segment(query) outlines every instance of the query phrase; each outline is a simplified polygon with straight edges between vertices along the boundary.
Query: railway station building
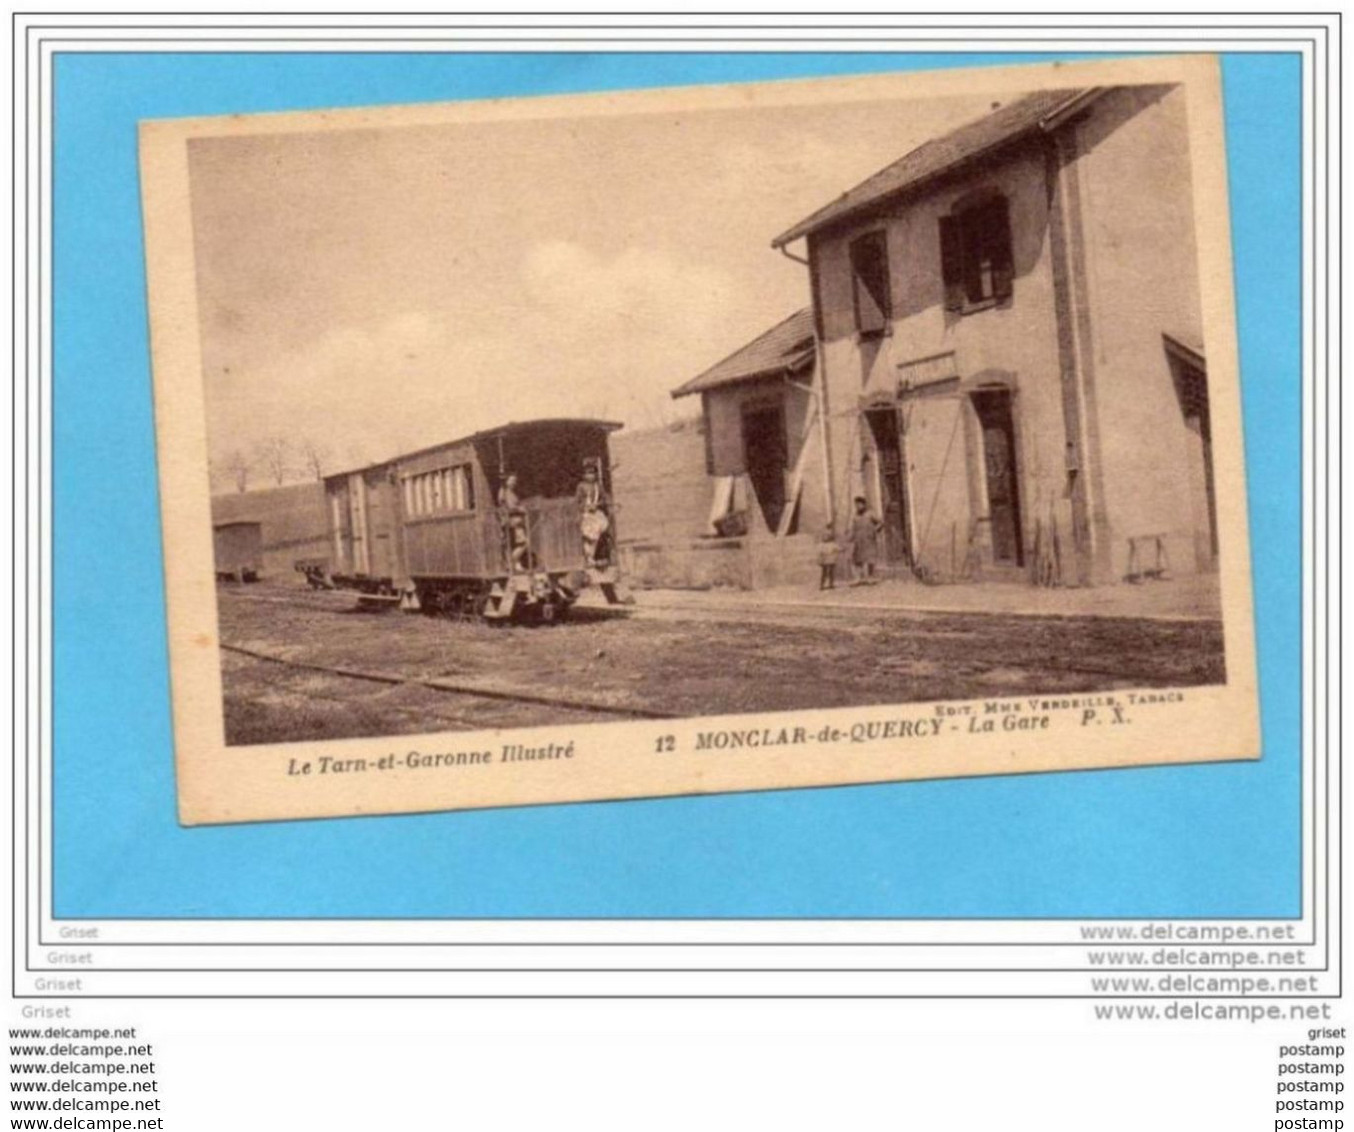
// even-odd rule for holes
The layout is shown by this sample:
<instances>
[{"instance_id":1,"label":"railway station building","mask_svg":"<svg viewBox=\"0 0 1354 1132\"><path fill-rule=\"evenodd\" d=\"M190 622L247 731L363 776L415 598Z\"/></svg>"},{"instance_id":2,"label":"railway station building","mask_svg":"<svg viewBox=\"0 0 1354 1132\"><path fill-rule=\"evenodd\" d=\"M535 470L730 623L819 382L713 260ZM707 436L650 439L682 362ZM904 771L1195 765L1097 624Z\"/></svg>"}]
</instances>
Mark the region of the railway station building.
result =
<instances>
[{"instance_id":1,"label":"railway station building","mask_svg":"<svg viewBox=\"0 0 1354 1132\"><path fill-rule=\"evenodd\" d=\"M1047 91L995 103L988 114L910 152L777 236L772 246L805 258L812 303L679 388L673 396L701 396L714 525L722 514L746 513L751 537L785 540L786 561L802 559L830 515L843 532L855 497L864 496L884 524L880 550L887 567L937 580L1001 580L1086 585L1216 569L1218 537L1184 89L1159 85Z\"/></svg>"}]
</instances>

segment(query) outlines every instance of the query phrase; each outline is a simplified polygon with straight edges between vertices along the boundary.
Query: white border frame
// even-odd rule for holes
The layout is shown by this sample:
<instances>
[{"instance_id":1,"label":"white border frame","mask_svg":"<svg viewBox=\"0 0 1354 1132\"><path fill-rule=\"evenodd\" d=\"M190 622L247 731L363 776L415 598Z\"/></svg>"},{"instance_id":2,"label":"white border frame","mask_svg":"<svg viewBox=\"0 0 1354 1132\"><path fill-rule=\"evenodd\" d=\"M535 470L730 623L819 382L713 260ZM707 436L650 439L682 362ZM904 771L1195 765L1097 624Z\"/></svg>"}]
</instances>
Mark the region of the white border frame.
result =
<instances>
[{"instance_id":1,"label":"white border frame","mask_svg":"<svg viewBox=\"0 0 1354 1132\"><path fill-rule=\"evenodd\" d=\"M58 921L52 918L51 825L23 781L51 799L51 656L50 455L41 438L51 417L50 290L15 320L15 373L25 377L25 419L15 389L15 473L22 477L28 519L19 583L36 582L21 615L38 633L15 637L15 669L42 674L16 701L15 858L28 900L15 908L14 969L16 994L46 994L41 980L81 975L85 995L148 995L898 995L934 997L1080 997L1116 992L1092 987L1090 976L1117 972L1089 958L1085 928L1141 925L1142 921L556 921L179 921ZM993 16L619 16L627 30L602 29L609 17L520 17L507 29L493 16L230 15L24 15L15 17L15 138L28 137L22 192L36 206L26 222L16 202L13 250L27 248L28 261L15 266L15 298L51 278L51 62L54 51L294 51L313 49L322 35L324 51L443 51L451 34L459 50L760 51L996 51L1012 41L990 27ZM1325 814L1339 794L1339 766L1325 738L1338 734L1338 703L1327 698L1331 678L1341 675L1326 632L1339 633L1326 595L1330 513L1339 505L1339 484L1318 473L1330 460L1328 429L1338 426L1338 319L1327 325L1326 304L1339 298L1339 278L1326 293L1327 251L1340 226L1328 222L1327 176L1338 169L1338 136L1329 155L1318 143L1328 124L1338 129L1340 111L1327 100L1332 65L1339 74L1338 16L1226 16L1077 16L1083 27L1060 26L1060 17L1000 16L1003 24L1030 29L1019 51L1286 51L1303 55L1303 149L1316 160L1303 170L1303 252L1310 271L1303 313L1304 499L1316 521L1304 520L1303 647L1308 658L1303 686L1303 917L1297 921L1153 921L1179 933L1190 926L1250 930L1291 925L1296 943L1236 943L1263 952L1300 948L1303 960L1267 978L1314 974L1310 994L1338 994L1339 863L1316 850L1340 841ZM1305 47L1273 34L1284 28L1316 40ZM96 929L97 943L62 935L74 927ZM202 40L211 28L239 29L229 40ZM1144 998L1150 988L1126 985L1122 994ZM1144 966L1141 973L1154 981L1168 969ZM396 29L407 20L427 25L417 32ZM1208 946L1156 940L1151 947ZM1152 36L1127 42L1128 28ZM881 47L879 32L899 36ZM87 952L89 965L66 961Z\"/></svg>"}]
</instances>

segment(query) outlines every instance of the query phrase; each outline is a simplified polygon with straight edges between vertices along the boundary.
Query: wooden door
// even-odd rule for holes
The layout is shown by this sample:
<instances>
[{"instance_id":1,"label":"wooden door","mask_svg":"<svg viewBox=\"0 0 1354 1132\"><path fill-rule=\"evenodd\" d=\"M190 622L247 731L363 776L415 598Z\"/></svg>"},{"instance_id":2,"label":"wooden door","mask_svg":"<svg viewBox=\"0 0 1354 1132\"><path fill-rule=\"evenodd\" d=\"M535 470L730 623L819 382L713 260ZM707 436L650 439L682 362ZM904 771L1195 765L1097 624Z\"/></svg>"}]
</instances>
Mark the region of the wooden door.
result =
<instances>
[{"instance_id":1,"label":"wooden door","mask_svg":"<svg viewBox=\"0 0 1354 1132\"><path fill-rule=\"evenodd\" d=\"M910 541L904 460L898 413L893 407L872 410L867 413L879 461L880 501L883 527L883 549L885 560L892 562L907 561L910 556Z\"/></svg>"},{"instance_id":2,"label":"wooden door","mask_svg":"<svg viewBox=\"0 0 1354 1132\"><path fill-rule=\"evenodd\" d=\"M398 487L384 470L366 479L366 512L368 543L369 573L374 578L396 578L401 572L398 567L399 551L398 545L399 529L399 496Z\"/></svg>"},{"instance_id":3,"label":"wooden door","mask_svg":"<svg viewBox=\"0 0 1354 1132\"><path fill-rule=\"evenodd\" d=\"M996 564L1023 565L1023 552L1015 438L1009 391L1000 390L973 394L973 401L980 423L993 560Z\"/></svg>"},{"instance_id":4,"label":"wooden door","mask_svg":"<svg viewBox=\"0 0 1354 1132\"><path fill-rule=\"evenodd\" d=\"M350 515L349 525L351 532L351 555L354 573L360 575L369 575L370 565L368 550L366 491L362 473L353 473L349 475L348 496Z\"/></svg>"},{"instance_id":5,"label":"wooden door","mask_svg":"<svg viewBox=\"0 0 1354 1132\"><path fill-rule=\"evenodd\" d=\"M350 537L348 530L348 508L346 484L341 481L335 481L327 487L328 500L330 511L329 522L332 542L331 551L332 557L331 572L337 574L347 574L351 569Z\"/></svg>"}]
</instances>

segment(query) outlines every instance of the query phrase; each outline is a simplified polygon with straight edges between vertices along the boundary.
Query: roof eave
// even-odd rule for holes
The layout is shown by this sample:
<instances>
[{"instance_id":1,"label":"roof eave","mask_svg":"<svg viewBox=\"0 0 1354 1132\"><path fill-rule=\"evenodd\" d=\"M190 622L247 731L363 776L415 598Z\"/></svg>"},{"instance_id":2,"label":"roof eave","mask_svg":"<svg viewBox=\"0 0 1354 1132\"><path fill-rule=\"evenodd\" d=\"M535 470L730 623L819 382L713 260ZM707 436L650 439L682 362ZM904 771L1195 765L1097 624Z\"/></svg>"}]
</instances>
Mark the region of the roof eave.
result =
<instances>
[{"instance_id":1,"label":"roof eave","mask_svg":"<svg viewBox=\"0 0 1354 1132\"><path fill-rule=\"evenodd\" d=\"M729 376L707 384L700 384L700 377L680 387L670 392L673 399L737 385L777 377L790 372L790 366L782 364L752 372Z\"/></svg>"},{"instance_id":2,"label":"roof eave","mask_svg":"<svg viewBox=\"0 0 1354 1132\"><path fill-rule=\"evenodd\" d=\"M1206 356L1202 347L1194 344L1177 335L1167 332L1163 332L1162 337L1167 352L1187 363L1201 369L1206 369Z\"/></svg>"},{"instance_id":3,"label":"roof eave","mask_svg":"<svg viewBox=\"0 0 1354 1132\"><path fill-rule=\"evenodd\" d=\"M780 249L796 240L861 218L909 196L919 195L939 181L972 164L1039 132L1038 126L1034 125L1011 134L988 146L969 154L914 181L815 222L811 218L795 226L773 240L771 247Z\"/></svg>"},{"instance_id":4,"label":"roof eave","mask_svg":"<svg viewBox=\"0 0 1354 1132\"><path fill-rule=\"evenodd\" d=\"M670 396L674 399L722 386L776 375L798 359L798 351L794 348L813 341L812 331L807 327L786 346L778 348L778 353L765 352L762 356L768 359L759 369L736 372L724 377L711 378L724 368L735 368L735 360L745 356L782 334L798 320L812 321L812 307L806 307L792 314L691 379L671 391ZM746 359L738 365L751 364Z\"/></svg>"},{"instance_id":5,"label":"roof eave","mask_svg":"<svg viewBox=\"0 0 1354 1132\"><path fill-rule=\"evenodd\" d=\"M322 478L326 481L372 471L445 448L457 445L475 443L529 427L560 425L575 427L596 427L612 433L625 427L622 422L593 418L540 418L535 420L514 421L441 442L423 446L410 452L403 453L348 469L327 474Z\"/></svg>"},{"instance_id":6,"label":"roof eave","mask_svg":"<svg viewBox=\"0 0 1354 1132\"><path fill-rule=\"evenodd\" d=\"M1073 96L1039 120L1038 127L1042 132L1050 133L1076 118L1094 102L1103 96L1111 88L1103 87L1090 87Z\"/></svg>"},{"instance_id":7,"label":"roof eave","mask_svg":"<svg viewBox=\"0 0 1354 1132\"><path fill-rule=\"evenodd\" d=\"M778 250L801 238L860 217L902 197L929 187L939 180L970 164L1033 135L1051 133L1076 117L1110 88L1096 87L1079 92L1033 123L933 171L924 177L851 207L842 212L814 220L832 208L830 204L773 239L770 245Z\"/></svg>"}]
</instances>

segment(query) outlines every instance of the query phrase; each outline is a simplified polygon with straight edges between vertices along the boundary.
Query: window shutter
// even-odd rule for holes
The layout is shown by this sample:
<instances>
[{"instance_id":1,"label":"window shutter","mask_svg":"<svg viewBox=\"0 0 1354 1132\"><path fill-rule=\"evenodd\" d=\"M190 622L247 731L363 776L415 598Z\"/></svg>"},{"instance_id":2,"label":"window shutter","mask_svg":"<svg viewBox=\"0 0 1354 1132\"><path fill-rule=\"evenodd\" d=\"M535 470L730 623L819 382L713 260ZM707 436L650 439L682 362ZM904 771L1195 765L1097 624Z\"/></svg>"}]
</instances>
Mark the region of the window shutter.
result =
<instances>
[{"instance_id":1,"label":"window shutter","mask_svg":"<svg viewBox=\"0 0 1354 1132\"><path fill-rule=\"evenodd\" d=\"M990 256L992 263L994 297L998 299L1009 299L1013 292L1014 268L1012 241L1009 214L1009 201L1003 197L993 203L992 208Z\"/></svg>"},{"instance_id":2,"label":"window shutter","mask_svg":"<svg viewBox=\"0 0 1354 1132\"><path fill-rule=\"evenodd\" d=\"M943 216L939 218L942 280L944 287L944 305L947 310L962 310L964 305L964 295L961 236L957 217Z\"/></svg>"},{"instance_id":3,"label":"window shutter","mask_svg":"<svg viewBox=\"0 0 1354 1132\"><path fill-rule=\"evenodd\" d=\"M858 275L855 280L855 312L857 329L863 333L875 333L883 329L884 319L877 303Z\"/></svg>"},{"instance_id":4,"label":"window shutter","mask_svg":"<svg viewBox=\"0 0 1354 1132\"><path fill-rule=\"evenodd\" d=\"M884 232L874 232L861 237L852 243L849 250L853 279L855 315L857 329L863 333L871 334L883 331L887 324L890 306L887 249Z\"/></svg>"}]
</instances>

